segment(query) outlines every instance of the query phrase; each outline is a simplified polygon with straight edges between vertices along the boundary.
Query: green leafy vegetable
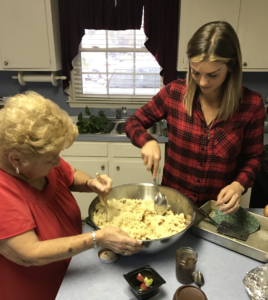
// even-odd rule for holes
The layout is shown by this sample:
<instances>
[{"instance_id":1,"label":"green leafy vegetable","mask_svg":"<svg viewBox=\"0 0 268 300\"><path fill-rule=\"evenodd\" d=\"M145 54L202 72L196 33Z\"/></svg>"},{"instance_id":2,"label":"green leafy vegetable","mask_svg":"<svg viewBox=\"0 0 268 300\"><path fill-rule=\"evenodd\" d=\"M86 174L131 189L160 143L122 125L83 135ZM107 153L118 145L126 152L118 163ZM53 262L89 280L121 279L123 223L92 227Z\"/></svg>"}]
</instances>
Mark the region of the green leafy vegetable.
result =
<instances>
[{"instance_id":1,"label":"green leafy vegetable","mask_svg":"<svg viewBox=\"0 0 268 300\"><path fill-rule=\"evenodd\" d=\"M91 114L89 109L86 105L85 111L86 115L90 117L83 118L82 112L79 113L78 118L77 126L78 126L79 133L100 133L104 134L109 132L108 126L110 121L106 116L103 110L99 111L97 116Z\"/></svg>"}]
</instances>

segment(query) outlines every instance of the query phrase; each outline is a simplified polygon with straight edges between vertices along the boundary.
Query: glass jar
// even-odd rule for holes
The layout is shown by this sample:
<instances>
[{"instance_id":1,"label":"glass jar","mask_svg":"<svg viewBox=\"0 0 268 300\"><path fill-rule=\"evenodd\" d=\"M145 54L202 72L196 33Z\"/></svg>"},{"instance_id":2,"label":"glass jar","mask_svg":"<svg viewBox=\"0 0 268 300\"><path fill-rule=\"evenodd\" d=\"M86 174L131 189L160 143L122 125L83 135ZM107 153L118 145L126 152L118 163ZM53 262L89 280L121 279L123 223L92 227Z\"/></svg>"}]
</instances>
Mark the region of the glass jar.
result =
<instances>
[{"instance_id":1,"label":"glass jar","mask_svg":"<svg viewBox=\"0 0 268 300\"><path fill-rule=\"evenodd\" d=\"M193 282L194 280L192 274L195 270L198 257L198 255L196 251L189 247L182 247L178 249L177 249L175 258L176 260L176 277L179 282L183 284L189 284Z\"/></svg>"}]
</instances>

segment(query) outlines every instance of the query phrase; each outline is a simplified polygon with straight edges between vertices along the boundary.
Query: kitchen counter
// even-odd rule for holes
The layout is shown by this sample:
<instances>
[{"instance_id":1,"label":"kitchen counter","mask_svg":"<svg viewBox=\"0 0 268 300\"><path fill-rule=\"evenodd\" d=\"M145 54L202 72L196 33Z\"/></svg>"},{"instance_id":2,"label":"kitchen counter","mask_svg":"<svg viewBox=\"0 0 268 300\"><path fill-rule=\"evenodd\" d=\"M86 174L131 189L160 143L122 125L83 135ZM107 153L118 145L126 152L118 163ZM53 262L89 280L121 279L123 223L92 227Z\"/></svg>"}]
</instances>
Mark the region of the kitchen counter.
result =
<instances>
[{"instance_id":1,"label":"kitchen counter","mask_svg":"<svg viewBox=\"0 0 268 300\"><path fill-rule=\"evenodd\" d=\"M76 137L76 141L88 141L107 142L131 142L129 138L125 135L119 135L101 134L79 134L77 138ZM168 141L168 137L163 136L159 136L155 134L156 135L152 135L153 137L157 139L159 143L167 143Z\"/></svg>"},{"instance_id":2,"label":"kitchen counter","mask_svg":"<svg viewBox=\"0 0 268 300\"><path fill-rule=\"evenodd\" d=\"M79 134L77 138L76 137L76 141L87 141L106 142L131 142L129 138L124 134ZM167 143L168 141L168 137L162 136L164 135L160 136L157 134L152 134L153 137L157 139L159 143ZM77 120L77 116L70 116L74 123L76 124Z\"/></svg>"},{"instance_id":3,"label":"kitchen counter","mask_svg":"<svg viewBox=\"0 0 268 300\"><path fill-rule=\"evenodd\" d=\"M182 285L177 280L175 274L175 253L178 248L182 246L188 246L194 248L198 254L197 270L201 271L204 274L205 284L202 289L210 300L249 300L250 298L242 281L246 273L259 266L263 265L263 263L205 240L194 235L188 230L171 248L165 251L151 255L137 254L130 256L119 256L118 260L111 264L104 264L98 261L98 252L101 248L88 250L72 258L72 259L58 294L55 300L79 300L83 299L102 300L106 299L113 300L137 300L122 275L134 269L148 264L152 267L165 279L166 283L159 288L159 293L150 299L153 300L172 300L176 289ZM84 233L92 231L92 228L86 224L83 231ZM262 215L263 209L249 209L251 211Z\"/></svg>"},{"instance_id":4,"label":"kitchen counter","mask_svg":"<svg viewBox=\"0 0 268 300\"><path fill-rule=\"evenodd\" d=\"M130 139L125 135L118 135L100 134L79 134L77 138L76 137L76 141L88 141L107 142L130 142ZM167 143L168 141L168 137L163 136L159 136L155 134L156 135L151 135L154 137L158 140L159 143ZM268 133L264 133L264 145L267 144L268 144Z\"/></svg>"}]
</instances>

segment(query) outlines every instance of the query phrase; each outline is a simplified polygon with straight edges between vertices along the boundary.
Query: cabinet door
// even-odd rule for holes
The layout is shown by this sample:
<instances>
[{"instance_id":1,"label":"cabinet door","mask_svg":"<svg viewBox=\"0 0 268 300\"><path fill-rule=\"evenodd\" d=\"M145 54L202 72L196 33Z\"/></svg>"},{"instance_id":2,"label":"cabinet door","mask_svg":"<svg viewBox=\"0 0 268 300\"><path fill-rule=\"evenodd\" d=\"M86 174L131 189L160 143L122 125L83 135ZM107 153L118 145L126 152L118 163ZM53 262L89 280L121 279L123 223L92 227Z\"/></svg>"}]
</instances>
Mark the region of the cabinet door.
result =
<instances>
[{"instance_id":1,"label":"cabinet door","mask_svg":"<svg viewBox=\"0 0 268 300\"><path fill-rule=\"evenodd\" d=\"M103 174L108 174L108 158L103 158L77 157L63 156L63 159L66 161L72 166L78 170L82 171L88 174L92 177L95 177L96 173ZM90 204L95 197L97 197L97 194L93 193L85 193L73 192L73 194L79 206L81 211L82 219L85 219L88 215L88 209Z\"/></svg>"},{"instance_id":2,"label":"cabinet door","mask_svg":"<svg viewBox=\"0 0 268 300\"><path fill-rule=\"evenodd\" d=\"M0 69L9 70L32 71L54 71L61 70L61 61L60 40L59 23L58 0L0 0Z\"/></svg>"},{"instance_id":3,"label":"cabinet door","mask_svg":"<svg viewBox=\"0 0 268 300\"><path fill-rule=\"evenodd\" d=\"M113 180L113 185L114 187L126 184L141 183L153 183L151 172L147 170L141 158L115 158L110 164L109 170L110 172L110 176ZM160 173L161 169L159 169Z\"/></svg>"},{"instance_id":4,"label":"cabinet door","mask_svg":"<svg viewBox=\"0 0 268 300\"><path fill-rule=\"evenodd\" d=\"M61 154L63 156L73 156L78 157L76 156L89 157L107 157L108 155L108 143L102 142L79 141L75 141L71 147L62 151Z\"/></svg>"},{"instance_id":5,"label":"cabinet door","mask_svg":"<svg viewBox=\"0 0 268 300\"><path fill-rule=\"evenodd\" d=\"M253 71L253 69L268 69L268 0L241 0L241 7L239 23L238 28L238 34L240 42L242 54L243 64L243 71Z\"/></svg>"},{"instance_id":6,"label":"cabinet door","mask_svg":"<svg viewBox=\"0 0 268 300\"><path fill-rule=\"evenodd\" d=\"M109 154L110 158L109 165L109 175L113 181L113 186L117 186L126 184L139 183L153 183L152 175L150 171L147 171L146 166L143 164L143 160L141 158L141 149L135 146L130 143L109 143ZM161 158L159 166L157 180L160 185L162 179L164 160L165 162L165 144L159 144L160 149L161 153Z\"/></svg>"},{"instance_id":7,"label":"cabinet door","mask_svg":"<svg viewBox=\"0 0 268 300\"><path fill-rule=\"evenodd\" d=\"M33 68L50 68L50 61L48 39L46 20L46 9L44 0L18 0L0 0L0 33L1 49L2 65L3 69L26 68L28 67Z\"/></svg>"},{"instance_id":8,"label":"cabinet door","mask_svg":"<svg viewBox=\"0 0 268 300\"><path fill-rule=\"evenodd\" d=\"M186 53L187 45L190 39L197 29L203 25L209 22L216 21L226 21L230 23L236 31L238 27L239 12L240 6L240 0L181 0L181 4L180 15L178 50L177 68L178 71L186 71L188 64Z\"/></svg>"}]
</instances>

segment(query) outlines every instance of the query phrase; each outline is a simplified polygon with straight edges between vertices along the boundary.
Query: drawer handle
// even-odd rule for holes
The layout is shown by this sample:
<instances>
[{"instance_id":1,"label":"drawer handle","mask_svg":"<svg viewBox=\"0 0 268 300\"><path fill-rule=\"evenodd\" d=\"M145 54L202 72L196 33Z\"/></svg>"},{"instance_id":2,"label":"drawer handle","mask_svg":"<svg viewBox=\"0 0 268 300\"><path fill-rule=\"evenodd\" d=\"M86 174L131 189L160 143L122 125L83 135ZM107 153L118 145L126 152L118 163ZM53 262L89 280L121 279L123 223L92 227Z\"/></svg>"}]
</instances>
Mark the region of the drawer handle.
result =
<instances>
[{"instance_id":1,"label":"drawer handle","mask_svg":"<svg viewBox=\"0 0 268 300\"><path fill-rule=\"evenodd\" d=\"M247 63L245 61L243 64L244 67L247 67Z\"/></svg>"},{"instance_id":2,"label":"drawer handle","mask_svg":"<svg viewBox=\"0 0 268 300\"><path fill-rule=\"evenodd\" d=\"M118 170L120 170L120 166L116 166L116 170L120 171Z\"/></svg>"},{"instance_id":3,"label":"drawer handle","mask_svg":"<svg viewBox=\"0 0 268 300\"><path fill-rule=\"evenodd\" d=\"M7 66L8 65L8 61L4 61L4 65Z\"/></svg>"},{"instance_id":4,"label":"drawer handle","mask_svg":"<svg viewBox=\"0 0 268 300\"><path fill-rule=\"evenodd\" d=\"M105 165L102 165L101 168L101 170L105 170Z\"/></svg>"}]
</instances>

